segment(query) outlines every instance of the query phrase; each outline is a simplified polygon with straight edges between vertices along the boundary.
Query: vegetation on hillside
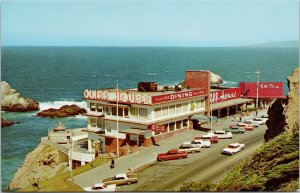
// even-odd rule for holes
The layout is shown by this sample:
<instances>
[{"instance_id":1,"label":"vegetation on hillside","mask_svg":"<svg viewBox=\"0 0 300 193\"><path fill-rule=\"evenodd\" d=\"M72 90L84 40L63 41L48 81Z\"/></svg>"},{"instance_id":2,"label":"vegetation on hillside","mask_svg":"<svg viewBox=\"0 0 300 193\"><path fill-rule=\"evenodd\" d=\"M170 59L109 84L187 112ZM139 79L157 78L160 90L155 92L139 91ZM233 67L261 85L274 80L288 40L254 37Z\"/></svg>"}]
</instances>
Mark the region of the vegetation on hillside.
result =
<instances>
[{"instance_id":1,"label":"vegetation on hillside","mask_svg":"<svg viewBox=\"0 0 300 193\"><path fill-rule=\"evenodd\" d=\"M299 134L298 132L293 135L284 133L265 143L259 148L256 151L250 159L245 160L237 165L220 181L216 184L212 184L207 182L192 182L186 183L181 187L180 191L296 191L299 187Z\"/></svg>"}]
</instances>

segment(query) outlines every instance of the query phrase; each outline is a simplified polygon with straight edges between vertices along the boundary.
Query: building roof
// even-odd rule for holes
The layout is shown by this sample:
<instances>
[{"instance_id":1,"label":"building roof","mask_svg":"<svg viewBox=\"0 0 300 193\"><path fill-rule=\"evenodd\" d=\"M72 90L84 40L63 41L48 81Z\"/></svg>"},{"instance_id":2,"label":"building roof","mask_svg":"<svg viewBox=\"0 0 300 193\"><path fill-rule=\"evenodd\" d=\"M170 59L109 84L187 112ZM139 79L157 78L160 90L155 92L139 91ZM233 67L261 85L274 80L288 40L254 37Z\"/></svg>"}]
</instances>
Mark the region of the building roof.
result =
<instances>
[{"instance_id":1,"label":"building roof","mask_svg":"<svg viewBox=\"0 0 300 193\"><path fill-rule=\"evenodd\" d=\"M235 99L226 101L213 104L211 104L212 111L213 110L221 109L223 108L236 105L245 103L250 102L254 101L252 100L254 99L250 99L238 98L239 99Z\"/></svg>"}]
</instances>

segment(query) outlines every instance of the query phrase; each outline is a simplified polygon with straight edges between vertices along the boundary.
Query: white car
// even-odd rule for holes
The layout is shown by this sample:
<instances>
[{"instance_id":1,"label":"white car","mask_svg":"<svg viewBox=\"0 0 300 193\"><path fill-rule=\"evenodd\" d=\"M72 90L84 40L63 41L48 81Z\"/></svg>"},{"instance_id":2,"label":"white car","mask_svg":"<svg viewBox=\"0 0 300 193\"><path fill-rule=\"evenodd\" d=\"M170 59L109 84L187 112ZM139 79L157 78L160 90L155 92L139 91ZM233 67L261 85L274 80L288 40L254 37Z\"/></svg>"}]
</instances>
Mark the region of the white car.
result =
<instances>
[{"instance_id":1,"label":"white car","mask_svg":"<svg viewBox=\"0 0 300 193\"><path fill-rule=\"evenodd\" d=\"M203 138L208 138L214 136L216 136L220 139L231 139L233 136L231 132L221 131L223 130L220 130L216 131L212 133L210 132L205 135L202 135Z\"/></svg>"},{"instance_id":2,"label":"white car","mask_svg":"<svg viewBox=\"0 0 300 193\"><path fill-rule=\"evenodd\" d=\"M206 140L207 141L203 140L195 139L192 141L191 140L191 144L195 147L199 146L199 147L203 148L207 148L211 147L211 142Z\"/></svg>"},{"instance_id":3,"label":"white car","mask_svg":"<svg viewBox=\"0 0 300 193\"><path fill-rule=\"evenodd\" d=\"M178 151L180 152L184 151L188 153L202 152L200 151L202 150L200 146L194 146L189 142L183 142L183 144L179 147Z\"/></svg>"},{"instance_id":4,"label":"white car","mask_svg":"<svg viewBox=\"0 0 300 193\"><path fill-rule=\"evenodd\" d=\"M222 154L233 155L237 153L245 148L245 144L235 143L231 143L233 144L229 144L228 147L227 147L221 150L223 151L221 152Z\"/></svg>"},{"instance_id":5,"label":"white car","mask_svg":"<svg viewBox=\"0 0 300 193\"><path fill-rule=\"evenodd\" d=\"M98 183L93 186L91 187L85 187L84 190L87 191L97 191L101 192L114 191L116 190L116 184L105 185L104 183Z\"/></svg>"},{"instance_id":6,"label":"white car","mask_svg":"<svg viewBox=\"0 0 300 193\"><path fill-rule=\"evenodd\" d=\"M266 120L264 120L261 118L252 118L254 119L244 121L244 123L255 125L259 126L258 125L266 124Z\"/></svg>"}]
</instances>

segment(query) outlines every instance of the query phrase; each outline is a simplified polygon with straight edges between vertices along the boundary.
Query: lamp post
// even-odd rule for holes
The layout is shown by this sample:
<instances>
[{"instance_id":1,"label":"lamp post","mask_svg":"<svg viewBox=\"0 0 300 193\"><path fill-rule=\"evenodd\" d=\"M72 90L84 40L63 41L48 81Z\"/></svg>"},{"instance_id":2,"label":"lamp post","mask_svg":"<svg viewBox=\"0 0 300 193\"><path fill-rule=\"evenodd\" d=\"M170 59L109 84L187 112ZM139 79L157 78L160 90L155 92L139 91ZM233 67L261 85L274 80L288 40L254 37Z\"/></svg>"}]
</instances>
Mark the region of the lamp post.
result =
<instances>
[{"instance_id":1,"label":"lamp post","mask_svg":"<svg viewBox=\"0 0 300 193\"><path fill-rule=\"evenodd\" d=\"M258 69L256 73L257 77L256 91L256 109L258 109L258 96L259 82L260 71Z\"/></svg>"},{"instance_id":2,"label":"lamp post","mask_svg":"<svg viewBox=\"0 0 300 193\"><path fill-rule=\"evenodd\" d=\"M117 149L116 147L117 153L117 157L119 157L119 136L118 138L119 130L119 121L118 118L119 120L118 115L119 117L118 113L119 109L118 111L118 99L119 95L118 90L118 79L117 81L117 88L116 95L117 109Z\"/></svg>"}]
</instances>

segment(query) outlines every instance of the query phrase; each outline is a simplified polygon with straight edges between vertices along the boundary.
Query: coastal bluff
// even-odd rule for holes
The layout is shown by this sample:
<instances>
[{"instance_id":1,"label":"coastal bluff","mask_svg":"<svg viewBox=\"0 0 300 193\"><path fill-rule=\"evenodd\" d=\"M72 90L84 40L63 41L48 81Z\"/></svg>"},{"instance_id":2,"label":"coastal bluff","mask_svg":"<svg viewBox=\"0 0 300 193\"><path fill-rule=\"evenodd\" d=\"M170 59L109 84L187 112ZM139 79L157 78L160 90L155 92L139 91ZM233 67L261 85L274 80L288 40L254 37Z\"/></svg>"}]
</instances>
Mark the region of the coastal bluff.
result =
<instances>
[{"instance_id":1,"label":"coastal bluff","mask_svg":"<svg viewBox=\"0 0 300 193\"><path fill-rule=\"evenodd\" d=\"M288 84L289 92L286 99L278 99L273 102L268 111L269 117L267 124L268 128L264 136L265 140L268 141L272 139L281 133L285 132L292 134L299 131L299 67L297 67L288 78Z\"/></svg>"},{"instance_id":2,"label":"coastal bluff","mask_svg":"<svg viewBox=\"0 0 300 193\"><path fill-rule=\"evenodd\" d=\"M46 144L40 143L33 151L27 154L25 159L23 163L19 168L10 182L8 186L9 191L13 191L30 186L36 186L37 182L45 180L68 171L68 161L67 156L60 155L60 152L54 148Z\"/></svg>"},{"instance_id":3,"label":"coastal bluff","mask_svg":"<svg viewBox=\"0 0 300 193\"><path fill-rule=\"evenodd\" d=\"M34 111L39 110L39 104L36 100L24 97L14 89L12 89L8 83L4 81L1 81L1 108L3 111L12 112L21 112Z\"/></svg>"}]
</instances>

